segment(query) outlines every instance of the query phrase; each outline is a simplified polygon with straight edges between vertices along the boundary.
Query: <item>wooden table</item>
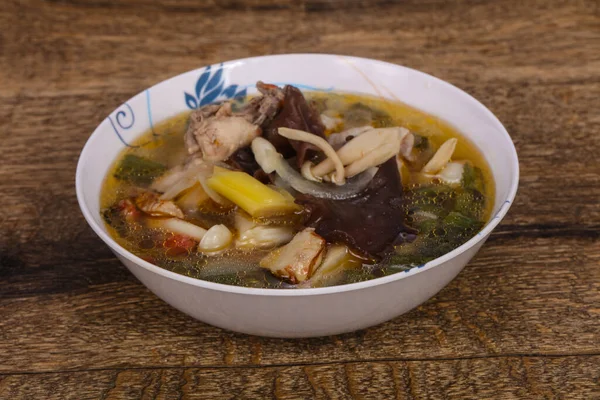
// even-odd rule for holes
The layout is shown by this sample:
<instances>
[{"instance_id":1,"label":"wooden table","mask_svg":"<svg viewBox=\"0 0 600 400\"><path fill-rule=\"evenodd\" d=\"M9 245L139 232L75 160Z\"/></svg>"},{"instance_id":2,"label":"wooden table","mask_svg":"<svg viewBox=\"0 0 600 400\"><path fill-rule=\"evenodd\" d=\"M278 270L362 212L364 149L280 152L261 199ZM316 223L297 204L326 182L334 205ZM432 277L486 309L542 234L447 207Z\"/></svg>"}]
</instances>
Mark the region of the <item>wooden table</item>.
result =
<instances>
[{"instance_id":1,"label":"wooden table","mask_svg":"<svg viewBox=\"0 0 600 400\"><path fill-rule=\"evenodd\" d=\"M0 7L0 343L0 399L243 398L383 398L600 399L600 110L600 18L598 1L406 1L399 4L389 1L265 0L187 1L2 0ZM275 340L227 332L198 322L169 307L142 286L115 258L89 228L78 210L73 179L79 152L95 126L119 104L150 85L187 70L228 59L285 52L329 52L378 58L423 70L463 88L487 105L505 125L515 141L521 162L521 187L509 215L466 269L447 288L419 308L386 324L352 334L308 340Z\"/></svg>"}]
</instances>

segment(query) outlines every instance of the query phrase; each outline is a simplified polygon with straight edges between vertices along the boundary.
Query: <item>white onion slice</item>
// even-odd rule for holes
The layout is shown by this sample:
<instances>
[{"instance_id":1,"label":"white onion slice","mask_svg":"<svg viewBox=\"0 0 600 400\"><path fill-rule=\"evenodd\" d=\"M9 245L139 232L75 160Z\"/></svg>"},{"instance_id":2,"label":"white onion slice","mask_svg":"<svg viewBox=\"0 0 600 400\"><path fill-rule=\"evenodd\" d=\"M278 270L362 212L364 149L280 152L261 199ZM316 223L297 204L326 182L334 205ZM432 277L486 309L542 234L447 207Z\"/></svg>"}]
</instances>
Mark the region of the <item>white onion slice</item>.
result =
<instances>
[{"instance_id":1,"label":"white onion slice","mask_svg":"<svg viewBox=\"0 0 600 400\"><path fill-rule=\"evenodd\" d=\"M196 184L196 180L192 177L184 177L177 182L168 189L160 196L160 200L172 200L180 194L190 188Z\"/></svg>"},{"instance_id":2,"label":"white onion slice","mask_svg":"<svg viewBox=\"0 0 600 400\"><path fill-rule=\"evenodd\" d=\"M148 227L163 229L170 232L182 235L188 236L200 242L208 231L201 227L178 218L148 218L147 223Z\"/></svg>"},{"instance_id":3,"label":"white onion slice","mask_svg":"<svg viewBox=\"0 0 600 400\"><path fill-rule=\"evenodd\" d=\"M277 152L274 146L264 138L258 137L252 141L252 148L256 161L266 173L276 172L282 179L298 192L314 196L315 197L336 200L342 200L355 197L366 188L378 170L376 167L371 168L353 178L348 180L346 184L342 186L338 186L324 183L311 182L302 177L300 173L290 166L283 156Z\"/></svg>"},{"instance_id":4,"label":"white onion slice","mask_svg":"<svg viewBox=\"0 0 600 400\"><path fill-rule=\"evenodd\" d=\"M211 175L207 176L199 174L197 178L198 183L202 186L202 188L209 197L218 204L225 207L230 207L234 204L219 194L207 185L207 180Z\"/></svg>"}]
</instances>

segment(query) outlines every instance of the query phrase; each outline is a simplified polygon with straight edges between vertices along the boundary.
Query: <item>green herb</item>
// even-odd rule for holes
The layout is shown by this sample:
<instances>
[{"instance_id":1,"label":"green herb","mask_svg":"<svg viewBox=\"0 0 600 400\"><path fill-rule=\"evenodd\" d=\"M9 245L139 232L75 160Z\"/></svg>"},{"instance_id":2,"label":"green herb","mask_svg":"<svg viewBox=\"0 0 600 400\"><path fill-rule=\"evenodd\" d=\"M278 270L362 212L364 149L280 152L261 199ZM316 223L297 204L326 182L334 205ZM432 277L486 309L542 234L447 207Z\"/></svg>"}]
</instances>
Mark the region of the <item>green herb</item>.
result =
<instances>
[{"instance_id":1,"label":"green herb","mask_svg":"<svg viewBox=\"0 0 600 400\"><path fill-rule=\"evenodd\" d=\"M418 219L413 218L413 220L411 224L411 226L418 230L418 233L421 234L427 233L432 231L437 227L438 223L437 219L429 218L431 219L425 218L416 218Z\"/></svg>"},{"instance_id":2,"label":"green herb","mask_svg":"<svg viewBox=\"0 0 600 400\"><path fill-rule=\"evenodd\" d=\"M429 148L430 144L429 145L429 140L427 137L416 134L413 134L414 138L414 147L419 150L424 150Z\"/></svg>"},{"instance_id":3,"label":"green herb","mask_svg":"<svg viewBox=\"0 0 600 400\"><path fill-rule=\"evenodd\" d=\"M383 272L390 274L405 269L421 265L451 251L464 243L474 235L484 225L480 221L455 211L441 211L437 208L438 218L416 218L412 216L411 226L419 230L419 236L411 243L404 243L395 247L395 251L386 257L383 264L387 266ZM437 211L429 206L427 212ZM448 213L444 217L440 217L444 212ZM424 210L421 206L417 209Z\"/></svg>"},{"instance_id":4,"label":"green herb","mask_svg":"<svg viewBox=\"0 0 600 400\"><path fill-rule=\"evenodd\" d=\"M327 98L321 97L317 97L319 98L311 98L309 101L310 106L320 114L327 110Z\"/></svg>"},{"instance_id":5,"label":"green herb","mask_svg":"<svg viewBox=\"0 0 600 400\"><path fill-rule=\"evenodd\" d=\"M345 118L346 125L351 126L371 125L375 127L375 128L390 127L395 125L393 120L390 115L383 111L371 108L362 103L358 102L351 105L348 109L344 116Z\"/></svg>"},{"instance_id":6,"label":"green herb","mask_svg":"<svg viewBox=\"0 0 600 400\"><path fill-rule=\"evenodd\" d=\"M482 223L476 219L470 218L458 212L455 211L451 212L444 218L443 223L446 229L450 231L450 230L457 231L460 233L464 233L471 232L477 230L481 228Z\"/></svg>"},{"instance_id":7,"label":"green herb","mask_svg":"<svg viewBox=\"0 0 600 400\"><path fill-rule=\"evenodd\" d=\"M441 184L433 184L419 187L410 194L410 202L416 210L427 210L427 207L432 207L437 211L433 212L437 215L443 215L452 209L453 205L452 201L456 193L454 189L449 186Z\"/></svg>"},{"instance_id":8,"label":"green herb","mask_svg":"<svg viewBox=\"0 0 600 400\"><path fill-rule=\"evenodd\" d=\"M484 183L483 174L480 168L471 166L471 164L467 163L464 166L464 170L462 178L462 184L463 188L467 189L476 190L483 194L484 190Z\"/></svg>"},{"instance_id":9,"label":"green herb","mask_svg":"<svg viewBox=\"0 0 600 400\"><path fill-rule=\"evenodd\" d=\"M102 216L106 224L112 227L121 237L127 237L128 226L122 217L117 207L113 206L107 209L102 212Z\"/></svg>"},{"instance_id":10,"label":"green herb","mask_svg":"<svg viewBox=\"0 0 600 400\"><path fill-rule=\"evenodd\" d=\"M434 218L421 214L424 213L431 214L436 217L443 218L448 212L440 205L432 203L424 203L422 204L414 205L409 208L409 211L415 219L422 219L424 218L429 219Z\"/></svg>"},{"instance_id":11,"label":"green herb","mask_svg":"<svg viewBox=\"0 0 600 400\"><path fill-rule=\"evenodd\" d=\"M450 186L441 184L430 184L432 185L427 185L419 187L415 190L415 195L418 197L432 197L430 198L436 197L441 194L447 194L453 191L453 190Z\"/></svg>"},{"instance_id":12,"label":"green herb","mask_svg":"<svg viewBox=\"0 0 600 400\"><path fill-rule=\"evenodd\" d=\"M455 203L454 210L471 218L477 219L478 221L482 217L484 209L484 198L482 194L478 191L473 189L468 189L458 192L455 198Z\"/></svg>"},{"instance_id":13,"label":"green herb","mask_svg":"<svg viewBox=\"0 0 600 400\"><path fill-rule=\"evenodd\" d=\"M364 268L356 268L348 269L345 271L346 283L352 283L366 281L374 278L373 274L368 270Z\"/></svg>"},{"instance_id":14,"label":"green herb","mask_svg":"<svg viewBox=\"0 0 600 400\"><path fill-rule=\"evenodd\" d=\"M428 260L421 255L417 254L403 253L405 254L393 254L388 257L385 261L386 267L390 269L390 273L400 270L408 269L422 264ZM401 247L412 247L409 245L404 245Z\"/></svg>"},{"instance_id":15,"label":"green herb","mask_svg":"<svg viewBox=\"0 0 600 400\"><path fill-rule=\"evenodd\" d=\"M102 216L106 224L110 225L111 226L118 231L121 231L124 225L122 219L118 217L118 215L116 210L115 207L106 209L102 212Z\"/></svg>"},{"instance_id":16,"label":"green herb","mask_svg":"<svg viewBox=\"0 0 600 400\"><path fill-rule=\"evenodd\" d=\"M148 185L157 177L161 175L166 171L166 167L163 165L154 161L132 154L126 154L123 158L114 175L116 179L127 181L137 185Z\"/></svg>"},{"instance_id":17,"label":"green herb","mask_svg":"<svg viewBox=\"0 0 600 400\"><path fill-rule=\"evenodd\" d=\"M392 118L387 114L383 112L380 112L373 114L373 127L378 128L382 128L395 126L395 124Z\"/></svg>"}]
</instances>

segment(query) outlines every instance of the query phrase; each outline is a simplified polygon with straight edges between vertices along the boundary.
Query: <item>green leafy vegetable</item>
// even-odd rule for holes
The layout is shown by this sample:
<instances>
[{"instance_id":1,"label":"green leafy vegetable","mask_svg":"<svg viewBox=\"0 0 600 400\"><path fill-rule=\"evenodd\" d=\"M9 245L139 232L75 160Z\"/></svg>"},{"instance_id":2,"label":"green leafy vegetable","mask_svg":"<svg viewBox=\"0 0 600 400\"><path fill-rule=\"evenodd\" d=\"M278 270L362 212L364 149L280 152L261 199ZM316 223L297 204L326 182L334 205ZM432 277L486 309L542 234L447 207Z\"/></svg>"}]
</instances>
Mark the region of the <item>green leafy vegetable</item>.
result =
<instances>
[{"instance_id":1,"label":"green leafy vegetable","mask_svg":"<svg viewBox=\"0 0 600 400\"><path fill-rule=\"evenodd\" d=\"M371 272L364 268L354 268L345 270L346 283L353 283L365 281L375 278Z\"/></svg>"},{"instance_id":2,"label":"green leafy vegetable","mask_svg":"<svg viewBox=\"0 0 600 400\"><path fill-rule=\"evenodd\" d=\"M424 197L434 198L441 194L448 194L454 191L450 186L441 184L430 184L432 185L427 185L419 187L415 191L415 195L418 197L426 198Z\"/></svg>"},{"instance_id":3,"label":"green leafy vegetable","mask_svg":"<svg viewBox=\"0 0 600 400\"><path fill-rule=\"evenodd\" d=\"M116 230L119 235L124 236L126 229L126 225L123 220L119 215L115 207L110 208L106 209L102 212L102 216L105 222Z\"/></svg>"},{"instance_id":4,"label":"green leafy vegetable","mask_svg":"<svg viewBox=\"0 0 600 400\"><path fill-rule=\"evenodd\" d=\"M438 223L436 219L421 219L416 221L410 226L412 226L419 231L417 233L422 234L427 233L432 231L437 227Z\"/></svg>"},{"instance_id":5,"label":"green leafy vegetable","mask_svg":"<svg viewBox=\"0 0 600 400\"><path fill-rule=\"evenodd\" d=\"M479 191L472 189L468 189L458 192L455 198L455 203L454 210L465 215L469 217L477 220L481 219L483 214L484 208L484 197Z\"/></svg>"},{"instance_id":6,"label":"green leafy vegetable","mask_svg":"<svg viewBox=\"0 0 600 400\"><path fill-rule=\"evenodd\" d=\"M362 103L358 102L351 105L348 109L344 116L346 124L349 127L355 126L370 125L374 126L376 128L389 127L394 126L394 122L390 115L383 111L371 108Z\"/></svg>"},{"instance_id":7,"label":"green leafy vegetable","mask_svg":"<svg viewBox=\"0 0 600 400\"><path fill-rule=\"evenodd\" d=\"M483 174L480 168L471 166L471 164L467 163L464 166L464 170L462 178L462 184L463 188L467 189L476 190L483 194L484 190L484 183Z\"/></svg>"},{"instance_id":8,"label":"green leafy vegetable","mask_svg":"<svg viewBox=\"0 0 600 400\"><path fill-rule=\"evenodd\" d=\"M257 270L255 271L242 271L235 273L228 273L216 275L202 277L202 279L217 283L236 286L263 288L274 287L270 282L265 279L265 272L261 270Z\"/></svg>"},{"instance_id":9,"label":"green leafy vegetable","mask_svg":"<svg viewBox=\"0 0 600 400\"><path fill-rule=\"evenodd\" d=\"M453 208L453 199L456 194L455 190L449 186L441 184L433 184L431 185L421 186L412 191L412 193L407 196L409 202L414 208L414 210L421 210L433 212L437 215L442 217Z\"/></svg>"},{"instance_id":10,"label":"green leafy vegetable","mask_svg":"<svg viewBox=\"0 0 600 400\"><path fill-rule=\"evenodd\" d=\"M451 232L459 234L469 234L481 228L482 223L476 219L470 218L456 211L452 211L444 218L443 223L445 229Z\"/></svg>"},{"instance_id":11,"label":"green leafy vegetable","mask_svg":"<svg viewBox=\"0 0 600 400\"><path fill-rule=\"evenodd\" d=\"M132 154L127 154L122 159L114 175L116 179L127 181L137 185L148 185L156 178L166 171L166 167L160 163Z\"/></svg>"},{"instance_id":12,"label":"green leafy vegetable","mask_svg":"<svg viewBox=\"0 0 600 400\"><path fill-rule=\"evenodd\" d=\"M419 150L424 150L428 148L429 148L430 144L429 145L429 140L427 137L413 133L414 137L414 147Z\"/></svg>"}]
</instances>

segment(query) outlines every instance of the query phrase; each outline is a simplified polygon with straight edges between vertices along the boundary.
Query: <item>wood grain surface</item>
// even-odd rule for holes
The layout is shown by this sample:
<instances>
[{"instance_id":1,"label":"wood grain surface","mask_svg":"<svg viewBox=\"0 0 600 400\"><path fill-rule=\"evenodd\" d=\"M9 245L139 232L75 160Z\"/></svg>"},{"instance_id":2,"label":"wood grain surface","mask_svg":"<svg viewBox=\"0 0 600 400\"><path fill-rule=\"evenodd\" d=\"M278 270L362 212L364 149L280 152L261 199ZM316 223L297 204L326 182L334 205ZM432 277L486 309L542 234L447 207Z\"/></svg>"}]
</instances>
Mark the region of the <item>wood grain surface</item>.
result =
<instances>
[{"instance_id":1,"label":"wood grain surface","mask_svg":"<svg viewBox=\"0 0 600 400\"><path fill-rule=\"evenodd\" d=\"M3 0L0 4L0 214L0 399L262 399L344 399L348 398L383 399L600 399L600 4L596 1L428 1L250 0L203 1ZM515 141L521 164L521 184L513 208L476 257L448 287L419 308L390 322L356 333L316 339L287 340L253 337L220 330L189 318L162 302L136 281L88 227L78 209L73 183L78 154L95 126L119 104L150 85L187 70L228 59L291 52L327 52L377 58L425 71L452 83L476 96L500 118Z\"/></svg>"}]
</instances>

